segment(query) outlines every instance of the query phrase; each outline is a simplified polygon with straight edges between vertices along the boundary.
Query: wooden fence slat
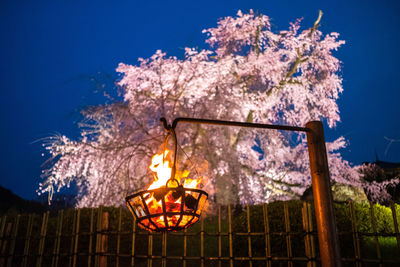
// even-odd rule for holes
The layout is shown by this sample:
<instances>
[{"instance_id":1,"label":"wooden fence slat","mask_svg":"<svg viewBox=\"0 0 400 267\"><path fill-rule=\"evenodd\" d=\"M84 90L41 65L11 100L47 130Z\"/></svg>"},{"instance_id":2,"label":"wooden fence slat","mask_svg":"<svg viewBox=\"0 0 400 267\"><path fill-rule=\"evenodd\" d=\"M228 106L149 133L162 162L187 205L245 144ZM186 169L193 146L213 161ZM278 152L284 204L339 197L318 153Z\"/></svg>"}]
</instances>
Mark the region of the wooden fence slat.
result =
<instances>
[{"instance_id":1,"label":"wooden fence slat","mask_svg":"<svg viewBox=\"0 0 400 267\"><path fill-rule=\"evenodd\" d=\"M200 239L201 245L200 250L200 254L201 260L200 258L201 263L201 267L204 267L205 262L204 259L204 217L203 215L200 219L201 226Z\"/></svg>"},{"instance_id":2,"label":"wooden fence slat","mask_svg":"<svg viewBox=\"0 0 400 267\"><path fill-rule=\"evenodd\" d=\"M308 259L311 259L307 264L308 267L315 267L317 266L315 260L315 253L314 238L312 234L313 229L312 224L311 208L311 204L306 202L303 202L302 213L303 224L303 228L306 233L305 238L304 236L305 245L305 249L306 255Z\"/></svg>"},{"instance_id":3,"label":"wooden fence slat","mask_svg":"<svg viewBox=\"0 0 400 267\"><path fill-rule=\"evenodd\" d=\"M97 210L97 219L96 224L97 222L96 233L96 237L95 256L95 267L99 267L100 265L100 258L101 244L101 240L102 214L103 216L102 206L100 206Z\"/></svg>"},{"instance_id":4,"label":"wooden fence slat","mask_svg":"<svg viewBox=\"0 0 400 267\"><path fill-rule=\"evenodd\" d=\"M362 266L361 262L360 243L358 231L357 226L356 217L354 207L354 205L352 201L349 201L349 208L352 226L353 238L354 249L355 255L356 264L354 264L358 267L360 267Z\"/></svg>"},{"instance_id":5,"label":"wooden fence slat","mask_svg":"<svg viewBox=\"0 0 400 267\"><path fill-rule=\"evenodd\" d=\"M147 265L148 267L152 267L152 258L153 254L152 256L153 248L153 234L149 232L148 235L148 256L147 254L148 258Z\"/></svg>"},{"instance_id":6,"label":"wooden fence slat","mask_svg":"<svg viewBox=\"0 0 400 267\"><path fill-rule=\"evenodd\" d=\"M28 218L27 230L25 239L24 250L23 258L22 262L22 266L25 267L27 266L29 258L29 253L30 241L33 224L33 214L30 214Z\"/></svg>"},{"instance_id":7,"label":"wooden fence slat","mask_svg":"<svg viewBox=\"0 0 400 267\"><path fill-rule=\"evenodd\" d=\"M74 240L73 260L73 267L75 267L76 266L78 251L79 233L80 229L80 217L81 209L77 209L76 220Z\"/></svg>"},{"instance_id":8,"label":"wooden fence slat","mask_svg":"<svg viewBox=\"0 0 400 267\"><path fill-rule=\"evenodd\" d=\"M183 249L183 267L187 267L186 266L187 261L186 263L187 249L187 229L184 229L184 233L183 240L184 243L183 246L184 244Z\"/></svg>"},{"instance_id":9,"label":"wooden fence slat","mask_svg":"<svg viewBox=\"0 0 400 267\"><path fill-rule=\"evenodd\" d=\"M168 233L164 232L162 234L162 267L166 267L167 265L166 257L167 255L167 234Z\"/></svg>"},{"instance_id":10,"label":"wooden fence slat","mask_svg":"<svg viewBox=\"0 0 400 267\"><path fill-rule=\"evenodd\" d=\"M56 238L54 244L52 262L52 267L57 267L58 265L59 256L60 252L60 248L62 232L63 222L63 217L64 211L62 210L58 212L57 219Z\"/></svg>"},{"instance_id":11,"label":"wooden fence slat","mask_svg":"<svg viewBox=\"0 0 400 267\"><path fill-rule=\"evenodd\" d=\"M92 250L93 245L94 225L94 208L91 208L90 219L90 228L89 239L88 256L88 267L91 267L93 248Z\"/></svg>"},{"instance_id":12,"label":"wooden fence slat","mask_svg":"<svg viewBox=\"0 0 400 267\"><path fill-rule=\"evenodd\" d=\"M286 236L287 254L288 259L289 257L288 266L291 267L293 266L292 256L293 258L292 249L291 239L290 226L290 220L289 215L288 206L286 202L284 202L284 219Z\"/></svg>"},{"instance_id":13,"label":"wooden fence slat","mask_svg":"<svg viewBox=\"0 0 400 267\"><path fill-rule=\"evenodd\" d=\"M131 255L131 266L134 266L135 262L135 249L136 233L136 219L133 215L132 226L132 238Z\"/></svg>"},{"instance_id":14,"label":"wooden fence slat","mask_svg":"<svg viewBox=\"0 0 400 267\"><path fill-rule=\"evenodd\" d=\"M116 253L116 257L115 261L116 265L114 266L119 267L119 263L120 245L120 236L122 220L122 206L120 206L119 209L118 225L117 230L117 242Z\"/></svg>"},{"instance_id":15,"label":"wooden fence slat","mask_svg":"<svg viewBox=\"0 0 400 267\"><path fill-rule=\"evenodd\" d=\"M307 208L308 222L309 228L309 232L312 233L314 229L313 228L313 214L311 207L312 204L310 203L308 203ZM313 235L314 234L310 234L310 241L311 255L314 260L316 257L316 252L315 239ZM315 266L316 264L316 262L312 262L314 263Z\"/></svg>"},{"instance_id":16,"label":"wooden fence slat","mask_svg":"<svg viewBox=\"0 0 400 267\"><path fill-rule=\"evenodd\" d=\"M271 259L271 254L270 235L269 221L268 214L268 204L264 203L263 206L263 210L264 228L265 246L265 250L267 261L267 267L271 267L272 264Z\"/></svg>"},{"instance_id":17,"label":"wooden fence slat","mask_svg":"<svg viewBox=\"0 0 400 267\"><path fill-rule=\"evenodd\" d=\"M250 220L250 209L248 204L246 204L246 208L247 222L247 229L248 237L247 235L248 247L248 255L250 259L249 264L250 267L254 266L253 265L252 256L251 237L251 234L250 236L251 231Z\"/></svg>"},{"instance_id":18,"label":"wooden fence slat","mask_svg":"<svg viewBox=\"0 0 400 267\"><path fill-rule=\"evenodd\" d=\"M218 204L218 266L221 267L222 265L221 259L222 255L222 238L221 231L222 233L221 224L221 206L222 205Z\"/></svg>"},{"instance_id":19,"label":"wooden fence slat","mask_svg":"<svg viewBox=\"0 0 400 267\"><path fill-rule=\"evenodd\" d=\"M45 243L46 235L47 231L47 227L49 215L49 211L48 211L42 215L42 223L41 228L39 241L38 256L36 265L37 267L41 267L42 265L43 256Z\"/></svg>"},{"instance_id":20,"label":"wooden fence slat","mask_svg":"<svg viewBox=\"0 0 400 267\"><path fill-rule=\"evenodd\" d=\"M392 201L391 206L392 215L393 219L394 228L397 242L398 250L400 256L400 238L399 227L397 217L395 205Z\"/></svg>"},{"instance_id":21,"label":"wooden fence slat","mask_svg":"<svg viewBox=\"0 0 400 267\"><path fill-rule=\"evenodd\" d=\"M184 267L191 264L202 266L234 266L242 264L249 266L261 265L271 267L272 265L295 266L300 263L305 266L312 267L318 266L316 255L316 235L313 231L312 205L304 201L301 206L303 230L294 230L293 220L290 213L292 208L288 203L283 203L282 230L271 232L268 212L269 204L262 204L263 217L257 222L253 220L253 206L246 205L246 212L239 216L246 216L247 227L239 233L235 232L232 216L232 206L217 206L217 214L210 218L213 223L210 228L215 229L211 232L206 231L206 220L204 215L200 219L200 232L193 232L185 230L179 233L150 233L138 232L135 219L132 215L132 231L126 231L123 213L123 209L119 208L118 216L112 216L116 224L111 224L109 213L100 208L91 210L90 217L90 232L83 231L81 224L87 224L89 220L86 216L81 218L82 209L76 209L64 219L63 210L58 213L52 253L47 252L49 238L53 236L50 226L51 221L49 212L44 213L41 218L33 214L28 216L2 217L0 223L0 234L1 238L0 249L0 266L10 267L16 265L18 261L22 260L21 266L47 266L48 257L52 256L51 263L52 267L71 265L75 267L82 264L79 258L88 256L88 267L105 267L109 262L113 266L121 266L125 260L131 259L131 265L136 266L140 258L148 266L167 266L174 261L180 261ZM373 204L369 204L372 231L366 234L358 232L357 227L359 223L358 208L351 200L348 207L352 230L355 257L341 259L346 263L351 263L358 267L365 264L373 266L396 266L400 259L387 259L382 256L384 251L379 242L381 236L389 236L396 237L399 242L398 218L396 212L396 206L391 205L394 229L395 234L379 234L377 228L379 222L376 217L376 210ZM368 236L374 239L376 250L376 258L371 258L372 254L361 258L361 236ZM279 236L286 238L286 254L272 256L271 247L271 236ZM169 254L173 252L166 250L173 244L168 242L168 236L183 237L183 255ZM147 251L138 255L135 245L139 234L148 240ZM201 243L196 256L188 254L188 248L191 237ZM121 252L127 244L123 243L123 235L132 235L132 243L131 252ZM297 251L298 246L293 243L295 236L299 236L305 247L305 255L300 255L301 251ZM68 233L63 233L63 225L66 218L72 225L72 236L68 227ZM252 228L263 221L264 229L252 233ZM108 251L108 243L112 239L117 250ZM84 242L89 241L89 251L78 247ZM244 247L237 248L235 238L242 239ZM256 239L266 244L261 243L261 247L254 247ZM13 254L21 249L25 252L21 255ZM162 237L162 244L156 245L155 242ZM235 255L236 251L244 252L244 255ZM88 240L83 240L82 235L88 235ZM213 240L214 244L210 247L208 242ZM137 247L145 245L141 241ZM229 256L224 254L229 248ZM162 252L157 250L161 246Z\"/></svg>"},{"instance_id":22,"label":"wooden fence slat","mask_svg":"<svg viewBox=\"0 0 400 267\"><path fill-rule=\"evenodd\" d=\"M378 238L376 222L374 211L374 206L372 202L369 203L370 209L370 215L371 223L373 231L374 236L374 240L376 248L377 257L380 262L379 265L381 267L383 266L381 261L382 259L381 255L381 251Z\"/></svg>"},{"instance_id":23,"label":"wooden fence slat","mask_svg":"<svg viewBox=\"0 0 400 267\"><path fill-rule=\"evenodd\" d=\"M10 256L8 253L7 246L9 242L8 242L10 238L12 229L12 222L8 222L4 233L3 236L3 242L1 243L0 250L0 266L5 266L6 261L9 256Z\"/></svg>"},{"instance_id":24,"label":"wooden fence slat","mask_svg":"<svg viewBox=\"0 0 400 267\"><path fill-rule=\"evenodd\" d=\"M305 230L306 234L304 238L305 246L305 252L307 257L310 258L311 258L311 252L309 238L309 229L307 211L306 212L307 207L307 203L305 201L303 204L302 211L302 215L303 229Z\"/></svg>"},{"instance_id":25,"label":"wooden fence slat","mask_svg":"<svg viewBox=\"0 0 400 267\"><path fill-rule=\"evenodd\" d=\"M100 252L101 254L99 263L100 265L100 267L107 267L107 262L108 258L106 254L108 249L108 234L103 232L108 231L109 225L109 213L107 212L103 212L101 224L101 229L102 233L101 235Z\"/></svg>"},{"instance_id":26,"label":"wooden fence slat","mask_svg":"<svg viewBox=\"0 0 400 267\"><path fill-rule=\"evenodd\" d=\"M0 231L0 238L3 238L5 229L5 227L7 219L7 215L6 215L2 217Z\"/></svg>"},{"instance_id":27,"label":"wooden fence slat","mask_svg":"<svg viewBox=\"0 0 400 267\"><path fill-rule=\"evenodd\" d=\"M233 248L232 225L231 210L231 206L229 203L228 208L228 227L229 245L229 251L230 263L230 267L233 267Z\"/></svg>"},{"instance_id":28,"label":"wooden fence slat","mask_svg":"<svg viewBox=\"0 0 400 267\"><path fill-rule=\"evenodd\" d=\"M14 254L15 248L18 232L19 223L21 215L17 215L14 226L12 236L9 252L9 256L7 264L7 267L11 267L12 265Z\"/></svg>"},{"instance_id":29,"label":"wooden fence slat","mask_svg":"<svg viewBox=\"0 0 400 267\"><path fill-rule=\"evenodd\" d=\"M0 231L0 250L2 247L2 245L5 232L6 223L7 219L7 215L6 215L4 216L3 217L1 222ZM0 255L1 257L2 255L0 253ZM1 253L1 250L0 252Z\"/></svg>"},{"instance_id":30,"label":"wooden fence slat","mask_svg":"<svg viewBox=\"0 0 400 267\"><path fill-rule=\"evenodd\" d=\"M69 258L69 264L68 266L72 267L73 262L73 258L74 244L76 232L76 223L77 215L76 217L77 210L74 210L73 213L73 219L71 235L70 247Z\"/></svg>"}]
</instances>

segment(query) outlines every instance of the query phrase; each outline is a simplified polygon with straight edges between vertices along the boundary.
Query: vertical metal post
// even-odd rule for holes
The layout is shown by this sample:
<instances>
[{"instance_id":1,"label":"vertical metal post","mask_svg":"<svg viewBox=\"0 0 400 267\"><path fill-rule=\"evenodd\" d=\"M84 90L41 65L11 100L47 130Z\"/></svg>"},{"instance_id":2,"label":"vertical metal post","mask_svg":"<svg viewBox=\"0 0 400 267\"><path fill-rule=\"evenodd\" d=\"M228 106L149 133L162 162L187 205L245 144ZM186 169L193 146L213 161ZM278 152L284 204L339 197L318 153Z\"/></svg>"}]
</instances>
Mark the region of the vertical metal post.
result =
<instances>
[{"instance_id":1,"label":"vertical metal post","mask_svg":"<svg viewBox=\"0 0 400 267\"><path fill-rule=\"evenodd\" d=\"M318 121L311 121L306 124L306 127L311 130L307 132L307 139L309 154L313 193L317 226L320 253L322 266L327 267L341 266L341 261L339 245L337 232L333 208L333 201L332 197L330 179L325 142L323 127L322 122Z\"/></svg>"}]
</instances>

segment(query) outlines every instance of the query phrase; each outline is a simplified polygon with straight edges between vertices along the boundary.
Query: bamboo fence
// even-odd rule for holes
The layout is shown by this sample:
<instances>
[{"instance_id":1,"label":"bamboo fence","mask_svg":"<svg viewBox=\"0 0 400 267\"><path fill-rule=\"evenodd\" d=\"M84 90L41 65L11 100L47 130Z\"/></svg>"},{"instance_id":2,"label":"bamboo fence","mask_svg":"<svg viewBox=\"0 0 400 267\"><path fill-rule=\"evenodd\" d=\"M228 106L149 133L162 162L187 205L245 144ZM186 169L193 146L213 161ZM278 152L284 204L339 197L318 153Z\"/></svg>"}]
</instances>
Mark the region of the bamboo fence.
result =
<instances>
[{"instance_id":1,"label":"bamboo fence","mask_svg":"<svg viewBox=\"0 0 400 267\"><path fill-rule=\"evenodd\" d=\"M277 222L271 223L270 204L265 204L257 207L259 212L253 212L254 206L246 206L238 213L236 208L230 205L217 207L212 214L202 216L200 222L185 231L169 233L149 233L138 228L133 218L125 208L95 208L62 210L55 214L45 213L41 215L33 214L6 215L0 218L0 266L38 266L72 266L94 266L98 267L115 266L181 266L185 267L202 266L320 266L318 247L312 203L302 202L296 209L283 202L279 224L281 229L276 228ZM394 233L379 233L373 204L369 204L369 219L372 231L363 233L360 229L354 203L350 202L344 204L349 216L349 231L339 231L342 248L342 262L344 266L400 266L400 235L395 205L391 204L392 218L391 222L378 222L391 224ZM393 250L392 256L386 254L382 244L385 240L392 240ZM373 247L365 248L365 240L369 240ZM293 220L301 223L294 224Z\"/></svg>"}]
</instances>

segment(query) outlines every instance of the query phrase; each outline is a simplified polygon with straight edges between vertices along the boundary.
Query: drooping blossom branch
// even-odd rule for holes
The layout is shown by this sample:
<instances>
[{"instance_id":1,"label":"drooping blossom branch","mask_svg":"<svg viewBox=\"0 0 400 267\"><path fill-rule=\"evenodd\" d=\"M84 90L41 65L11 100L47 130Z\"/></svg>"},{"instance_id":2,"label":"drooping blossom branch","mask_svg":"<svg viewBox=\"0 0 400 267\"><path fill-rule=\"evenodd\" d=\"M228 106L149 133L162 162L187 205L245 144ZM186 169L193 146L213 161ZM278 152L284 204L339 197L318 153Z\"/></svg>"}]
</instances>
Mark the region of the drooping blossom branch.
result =
<instances>
[{"instance_id":1,"label":"drooping blossom branch","mask_svg":"<svg viewBox=\"0 0 400 267\"><path fill-rule=\"evenodd\" d=\"M239 11L235 17L227 17L220 20L216 27L204 30L210 49L185 48L184 58L169 57L159 50L148 59L139 59L139 65L119 64L117 71L123 75L118 84L123 90L124 102L90 108L84 114L86 120L82 125L82 138L77 142L62 136L54 138L46 145L51 157L43 172L44 183L40 187L40 192L50 192L66 185L72 180L76 181L80 190L78 206L119 205L127 194L149 183L148 168L151 158L158 150L163 140L158 118L163 117L170 119L180 116L303 126L310 120L325 120L330 128L340 121L339 111L336 101L343 90L339 72L341 63L332 53L345 43L338 39L339 33L322 34L318 29L322 12L312 27L300 31L300 19L291 24L288 30L272 32L269 17L250 11L247 15ZM222 203L235 201L256 203L299 197L310 184L306 143L305 135L273 131L258 131L196 125L177 128L181 147L189 158L206 159L208 168L208 189L215 193L217 201ZM356 169L343 159L338 150L346 146L344 138L340 137L328 145L330 168L333 181L361 187L368 185L361 180Z\"/></svg>"}]
</instances>

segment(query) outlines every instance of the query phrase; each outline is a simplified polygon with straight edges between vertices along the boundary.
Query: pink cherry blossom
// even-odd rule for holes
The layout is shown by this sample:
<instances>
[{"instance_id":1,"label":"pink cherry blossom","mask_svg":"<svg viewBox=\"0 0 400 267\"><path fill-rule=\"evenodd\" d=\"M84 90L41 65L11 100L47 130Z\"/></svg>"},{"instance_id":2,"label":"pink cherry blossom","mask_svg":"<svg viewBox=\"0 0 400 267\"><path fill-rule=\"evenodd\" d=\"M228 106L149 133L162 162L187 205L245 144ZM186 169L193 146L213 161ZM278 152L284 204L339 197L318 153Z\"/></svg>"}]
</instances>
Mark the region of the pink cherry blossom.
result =
<instances>
[{"instance_id":1,"label":"pink cherry blossom","mask_svg":"<svg viewBox=\"0 0 400 267\"><path fill-rule=\"evenodd\" d=\"M124 102L90 108L84 112L85 120L81 125L81 139L77 141L71 140L64 136L55 136L45 145L51 157L45 165L42 176L44 180L38 191L51 193L75 180L80 189L78 206L121 205L126 195L143 188L150 183L149 166L151 157L158 152L163 140L164 133L159 121L160 116L171 120L177 116L303 126L310 120L326 120L328 127L334 127L340 120L337 99L343 91L340 70L341 63L332 53L344 44L338 33L324 34L317 29L318 23L301 31L300 19L290 25L289 29L277 32L271 30L269 17L251 11L247 15L239 11L235 17L227 17L220 20L216 27L204 30L208 37L206 41L211 47L207 50L185 48L185 55L183 59L167 55L160 50L148 59L139 59L138 65L119 64L117 71L124 74L118 84L123 90ZM218 202L237 201L244 203L258 203L281 199L299 198L307 187L311 186L306 140L304 134L275 131L266 131L199 125L180 124L177 129L180 145L186 154L179 153L181 162L190 159L191 165L202 165L206 159L208 169L202 168L202 176L206 177L204 188L215 196ZM347 145L343 136L334 141L327 144L331 178L335 182L348 184L377 192L387 186L363 181L360 177L358 169L342 158L339 150ZM374 199L380 199L381 195L373 192Z\"/></svg>"}]
</instances>

